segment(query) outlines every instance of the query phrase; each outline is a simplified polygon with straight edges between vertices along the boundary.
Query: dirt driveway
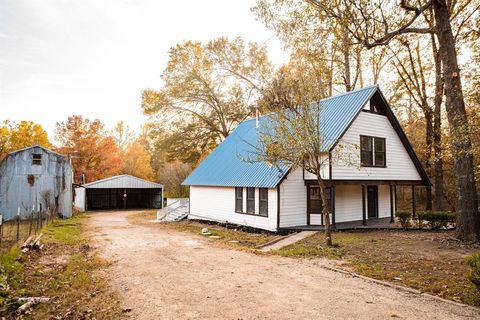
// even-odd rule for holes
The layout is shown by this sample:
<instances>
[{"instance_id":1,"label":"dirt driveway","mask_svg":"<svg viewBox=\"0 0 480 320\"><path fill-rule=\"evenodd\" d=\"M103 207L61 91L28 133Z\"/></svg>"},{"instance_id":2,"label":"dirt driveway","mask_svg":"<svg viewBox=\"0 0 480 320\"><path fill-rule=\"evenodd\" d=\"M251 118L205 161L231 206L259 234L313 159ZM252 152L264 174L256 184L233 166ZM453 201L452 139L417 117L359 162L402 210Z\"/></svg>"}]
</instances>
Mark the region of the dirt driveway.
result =
<instances>
[{"instance_id":1,"label":"dirt driveway","mask_svg":"<svg viewBox=\"0 0 480 320\"><path fill-rule=\"evenodd\" d=\"M160 225L146 226L130 224L126 218L131 212L106 212L94 214L90 220L96 245L105 257L113 262L108 273L109 282L119 294L125 307L131 308L130 316L134 319L385 319L390 318L413 319L480 319L479 312L419 295L400 291L322 268L323 260L297 260L279 257L259 256L244 252L221 248L202 238L164 228Z\"/></svg>"}]
</instances>

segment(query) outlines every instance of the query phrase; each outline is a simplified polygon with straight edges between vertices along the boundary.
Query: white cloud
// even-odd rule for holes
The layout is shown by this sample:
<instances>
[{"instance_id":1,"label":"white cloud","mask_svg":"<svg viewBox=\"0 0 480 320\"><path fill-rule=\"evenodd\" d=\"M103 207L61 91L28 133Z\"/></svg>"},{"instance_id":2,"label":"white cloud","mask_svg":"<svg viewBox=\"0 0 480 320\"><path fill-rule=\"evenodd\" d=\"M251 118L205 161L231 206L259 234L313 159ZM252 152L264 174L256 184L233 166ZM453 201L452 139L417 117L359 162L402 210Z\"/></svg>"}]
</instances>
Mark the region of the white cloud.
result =
<instances>
[{"instance_id":1,"label":"white cloud","mask_svg":"<svg viewBox=\"0 0 480 320\"><path fill-rule=\"evenodd\" d=\"M206 0L202 1L165 1L145 0L141 1L95 0L76 1L72 0L54 1L0 0L0 119L31 120L39 122L52 134L55 121L63 121L71 114L81 114L87 117L100 119L111 127L117 121L122 119L137 129L145 119L140 112L140 96L143 88L157 88L160 84L159 76L167 61L169 47L188 39L206 41L221 36L232 38L240 36L247 41L264 42L272 37L272 32L263 27L249 10L255 0L243 1ZM271 59L279 65L286 57L278 41L272 38L268 43Z\"/></svg>"}]
</instances>

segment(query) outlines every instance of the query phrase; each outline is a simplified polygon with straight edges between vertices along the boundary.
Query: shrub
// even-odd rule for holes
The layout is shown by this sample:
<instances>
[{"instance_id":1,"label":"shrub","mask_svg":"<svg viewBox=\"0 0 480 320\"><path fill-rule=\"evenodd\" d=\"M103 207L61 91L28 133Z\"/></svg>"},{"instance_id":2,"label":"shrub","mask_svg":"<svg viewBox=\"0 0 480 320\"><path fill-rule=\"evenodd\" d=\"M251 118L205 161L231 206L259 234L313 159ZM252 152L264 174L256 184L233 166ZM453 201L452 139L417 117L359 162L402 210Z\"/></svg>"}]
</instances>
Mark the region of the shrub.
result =
<instances>
[{"instance_id":1,"label":"shrub","mask_svg":"<svg viewBox=\"0 0 480 320\"><path fill-rule=\"evenodd\" d=\"M446 228L449 223L455 223L456 219L456 214L451 212L437 211L420 211L416 214L418 214L418 219L422 221L426 221L432 230L438 230L442 228Z\"/></svg>"},{"instance_id":2,"label":"shrub","mask_svg":"<svg viewBox=\"0 0 480 320\"><path fill-rule=\"evenodd\" d=\"M466 257L465 259L467 263L471 268L471 270L469 274L469 280L474 284L476 288L480 291L480 254L474 254L474 255Z\"/></svg>"},{"instance_id":3,"label":"shrub","mask_svg":"<svg viewBox=\"0 0 480 320\"><path fill-rule=\"evenodd\" d=\"M398 211L397 213L396 211L396 216L399 220L402 227L402 228L406 230L406 229L410 228L411 224L411 219L412 215L411 212L403 211Z\"/></svg>"}]
</instances>

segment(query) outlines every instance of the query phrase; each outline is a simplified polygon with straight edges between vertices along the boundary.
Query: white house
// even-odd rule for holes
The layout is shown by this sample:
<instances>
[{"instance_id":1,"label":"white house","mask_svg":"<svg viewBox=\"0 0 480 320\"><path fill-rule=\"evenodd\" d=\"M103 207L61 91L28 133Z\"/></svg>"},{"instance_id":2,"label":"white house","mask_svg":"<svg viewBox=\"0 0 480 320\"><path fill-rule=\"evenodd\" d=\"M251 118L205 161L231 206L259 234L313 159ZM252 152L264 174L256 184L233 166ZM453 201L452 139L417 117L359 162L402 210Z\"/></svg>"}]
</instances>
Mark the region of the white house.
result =
<instances>
[{"instance_id":1,"label":"white house","mask_svg":"<svg viewBox=\"0 0 480 320\"><path fill-rule=\"evenodd\" d=\"M322 174L327 187L332 224L355 221L366 225L374 219L384 218L394 220L397 185L411 185L413 196L417 185L429 186L430 182L416 154L378 86L371 86L325 99L321 101L321 129L326 142L324 148L326 160ZM273 231L284 229L317 226L323 226L319 189L315 175L301 168L271 166L263 162L245 162L245 155L254 151L261 133L254 118L243 122L199 165L183 183L190 186L190 210L188 218L233 223ZM268 117L260 117L260 128Z\"/></svg>"}]
</instances>

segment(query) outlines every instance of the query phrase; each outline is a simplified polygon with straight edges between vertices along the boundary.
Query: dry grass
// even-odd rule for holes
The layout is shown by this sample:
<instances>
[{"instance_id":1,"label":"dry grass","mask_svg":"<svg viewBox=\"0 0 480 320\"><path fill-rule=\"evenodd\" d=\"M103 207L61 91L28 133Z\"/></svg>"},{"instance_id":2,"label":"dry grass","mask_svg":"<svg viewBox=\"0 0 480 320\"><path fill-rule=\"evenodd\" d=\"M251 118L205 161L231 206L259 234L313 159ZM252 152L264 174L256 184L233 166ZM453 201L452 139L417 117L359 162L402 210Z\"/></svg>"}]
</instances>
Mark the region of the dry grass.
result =
<instances>
[{"instance_id":1,"label":"dry grass","mask_svg":"<svg viewBox=\"0 0 480 320\"><path fill-rule=\"evenodd\" d=\"M150 210L145 210L128 216L127 219L130 223L136 224L147 225L151 225L152 223L148 221L152 220L156 220L156 217L157 209L152 209Z\"/></svg>"},{"instance_id":2,"label":"dry grass","mask_svg":"<svg viewBox=\"0 0 480 320\"><path fill-rule=\"evenodd\" d=\"M320 257L337 259L342 268L373 278L394 282L445 298L477 306L480 302L480 296L468 279L469 268L465 262L465 257L479 251L478 247L463 246L452 239L452 232L429 232L373 231L368 232L356 232L334 233L335 248L327 248L324 244L323 233L316 234L299 242L273 252L273 254L291 257L313 258Z\"/></svg>"},{"instance_id":3,"label":"dry grass","mask_svg":"<svg viewBox=\"0 0 480 320\"><path fill-rule=\"evenodd\" d=\"M230 227L226 227L216 224L209 224L186 220L177 222L167 223L152 223L147 221L156 219L156 211L143 211L129 216L128 218L131 223L146 225L153 227L160 227L173 229L178 231L191 233L199 236L206 237L201 235L201 230L207 227L213 238L208 238L216 243L239 249L251 250L267 243L281 238L281 236L267 232L253 232Z\"/></svg>"},{"instance_id":4,"label":"dry grass","mask_svg":"<svg viewBox=\"0 0 480 320\"><path fill-rule=\"evenodd\" d=\"M13 318L14 312L18 305L13 298L20 296L45 296L51 298L50 302L37 305L31 310L31 314L25 315L23 319L118 319L122 317L122 310L115 295L110 292L107 281L103 275L104 269L108 266L107 262L99 258L88 244L83 232L85 216L77 216L70 219L56 221L43 230L45 235L43 239L45 246L41 253L30 253L22 254L16 245L9 251L0 255L2 265L6 266L2 273L10 288L2 293L3 306L0 313L8 318Z\"/></svg>"}]
</instances>

